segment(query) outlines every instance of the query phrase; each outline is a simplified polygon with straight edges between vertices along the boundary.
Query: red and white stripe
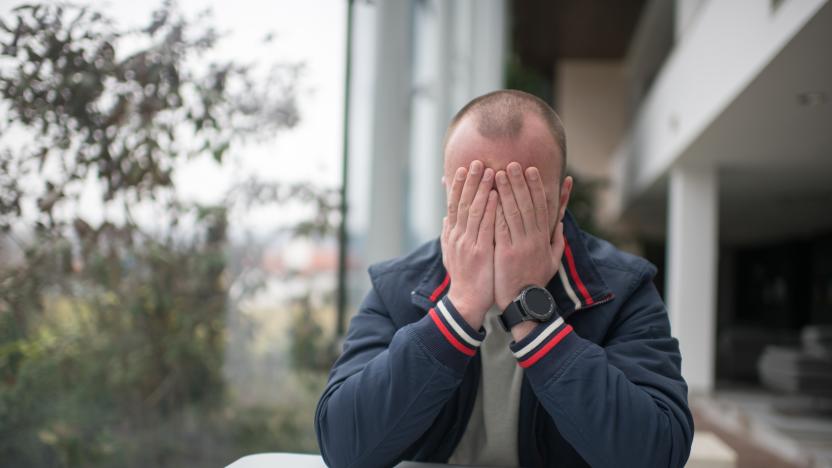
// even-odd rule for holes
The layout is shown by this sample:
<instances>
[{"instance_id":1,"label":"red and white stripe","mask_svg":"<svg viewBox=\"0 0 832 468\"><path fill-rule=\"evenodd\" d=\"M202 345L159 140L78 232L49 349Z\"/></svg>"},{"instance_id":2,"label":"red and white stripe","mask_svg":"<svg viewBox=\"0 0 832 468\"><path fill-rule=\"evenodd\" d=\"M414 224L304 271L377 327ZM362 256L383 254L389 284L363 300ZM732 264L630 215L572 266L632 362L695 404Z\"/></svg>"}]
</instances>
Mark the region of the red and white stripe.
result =
<instances>
[{"instance_id":1,"label":"red and white stripe","mask_svg":"<svg viewBox=\"0 0 832 468\"><path fill-rule=\"evenodd\" d=\"M473 347L478 347L481 345L481 341L476 339L466 332L463 328L453 317L448 310L443 301L440 301L436 304L439 310L446 322L450 325L454 332L467 343Z\"/></svg>"},{"instance_id":2,"label":"red and white stripe","mask_svg":"<svg viewBox=\"0 0 832 468\"><path fill-rule=\"evenodd\" d=\"M551 324L539 335L531 342L513 355L519 360L518 364L523 368L527 368L531 366L541 359L547 354L572 331L572 327L568 324L564 323L562 318L559 318Z\"/></svg>"},{"instance_id":3,"label":"red and white stripe","mask_svg":"<svg viewBox=\"0 0 832 468\"><path fill-rule=\"evenodd\" d=\"M429 315L441 333L450 344L459 351L469 356L474 356L476 352L476 347L470 347L462 342L456 334L447 327L442 319L437 313L435 308L431 308L429 311ZM453 324L454 322L449 322Z\"/></svg>"},{"instance_id":4,"label":"red and white stripe","mask_svg":"<svg viewBox=\"0 0 832 468\"><path fill-rule=\"evenodd\" d=\"M582 306L588 306L594 303L594 302L585 285L581 279L578 273L573 253L569 244L565 239L565 243L564 256L569 269L571 278L575 284L583 300L582 302L578 300L574 290L570 286L568 281L564 281L565 278L561 277L561 281L564 282L564 286L567 290L567 294L571 293L570 298L576 303L576 310ZM564 266L562 262L560 266ZM564 268L560 268L561 272Z\"/></svg>"}]
</instances>

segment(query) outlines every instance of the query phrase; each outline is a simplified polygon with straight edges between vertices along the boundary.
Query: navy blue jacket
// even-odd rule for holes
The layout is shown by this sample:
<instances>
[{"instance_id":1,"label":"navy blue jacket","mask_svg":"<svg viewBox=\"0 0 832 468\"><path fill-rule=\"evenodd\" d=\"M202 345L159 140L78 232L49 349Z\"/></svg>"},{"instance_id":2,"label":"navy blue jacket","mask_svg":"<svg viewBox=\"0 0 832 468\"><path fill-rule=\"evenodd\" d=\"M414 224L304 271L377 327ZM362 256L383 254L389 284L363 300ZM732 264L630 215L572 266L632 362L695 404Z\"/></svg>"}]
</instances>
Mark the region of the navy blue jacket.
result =
<instances>
[{"instance_id":1,"label":"navy blue jacket","mask_svg":"<svg viewBox=\"0 0 832 468\"><path fill-rule=\"evenodd\" d=\"M524 339L509 346L524 371L518 422L518 455L521 466L576 466L663 467L684 465L690 453L694 426L687 402L687 386L680 373L681 358L677 340L671 336L667 311L652 281L656 267L580 230L569 213L564 222L566 246L560 271L547 286L557 303L561 315L539 325ZM477 392L481 366L478 350L485 329L473 330L445 297L450 281L443 265L439 241L435 240L404 256L369 267L372 287L349 326L342 354L334 365L316 410L315 427L323 459L331 467L363 467L391 466L403 460L447 462L465 430Z\"/></svg>"}]
</instances>

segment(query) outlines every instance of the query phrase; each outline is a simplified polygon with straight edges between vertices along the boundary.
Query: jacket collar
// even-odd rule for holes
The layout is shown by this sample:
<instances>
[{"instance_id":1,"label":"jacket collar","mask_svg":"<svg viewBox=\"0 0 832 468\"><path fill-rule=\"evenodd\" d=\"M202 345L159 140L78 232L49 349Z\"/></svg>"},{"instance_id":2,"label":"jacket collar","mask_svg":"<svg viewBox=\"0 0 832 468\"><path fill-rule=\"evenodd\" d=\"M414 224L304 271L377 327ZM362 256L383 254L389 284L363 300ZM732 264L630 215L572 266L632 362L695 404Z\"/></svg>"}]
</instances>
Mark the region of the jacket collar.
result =
<instances>
[{"instance_id":1,"label":"jacket collar","mask_svg":"<svg viewBox=\"0 0 832 468\"><path fill-rule=\"evenodd\" d=\"M577 310L590 308L613 299L613 294L604 281L590 256L579 227L568 209L564 218L564 235L566 243L559 271L547 284L547 288L554 298L562 317L566 318ZM418 286L411 294L413 303L426 310L433 306L450 288L450 279L443 265L439 239L435 240L436 258L430 265Z\"/></svg>"}]
</instances>

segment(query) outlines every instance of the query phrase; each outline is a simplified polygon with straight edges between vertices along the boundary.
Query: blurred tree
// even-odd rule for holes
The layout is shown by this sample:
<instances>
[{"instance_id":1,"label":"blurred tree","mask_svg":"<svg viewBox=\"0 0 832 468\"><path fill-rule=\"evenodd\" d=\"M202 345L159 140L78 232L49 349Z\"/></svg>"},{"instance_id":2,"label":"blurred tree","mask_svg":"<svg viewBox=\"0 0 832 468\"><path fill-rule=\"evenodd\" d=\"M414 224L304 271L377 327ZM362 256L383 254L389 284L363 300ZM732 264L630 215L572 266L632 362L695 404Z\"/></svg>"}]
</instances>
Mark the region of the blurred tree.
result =
<instances>
[{"instance_id":1,"label":"blurred tree","mask_svg":"<svg viewBox=\"0 0 832 468\"><path fill-rule=\"evenodd\" d=\"M239 141L270 136L297 123L296 87L299 65L275 65L263 80L255 79L253 66L207 60L219 37L202 16L186 19L171 2L165 2L144 28L119 29L109 18L89 8L49 3L20 6L0 22L0 233L0 322L0 464L7 466L172 466L227 463L240 436L234 428L258 427L249 414L239 423L220 408L225 394L221 372L229 284L238 270L227 265L227 211L238 203L281 203L293 198L314 207L312 218L294 228L303 235L332 233L338 193L301 184L258 190L256 181L248 181L213 207L179 202L173 182L178 161L207 154L221 162ZM91 186L102 187L102 222L93 225L78 214L81 194ZM136 206L151 207L156 217L152 232L146 232L131 215Z\"/></svg>"},{"instance_id":2,"label":"blurred tree","mask_svg":"<svg viewBox=\"0 0 832 468\"><path fill-rule=\"evenodd\" d=\"M190 24L169 2L154 13L147 27L135 30L117 31L109 19L86 8L55 5L27 5L15 8L15 19L0 22L0 95L5 106L2 133L22 126L36 137L19 145L11 158L7 147L2 162L8 174L50 169L37 202L44 221L51 222L57 204L68 197L77 197L86 179L92 177L105 183L105 200L121 198L128 202L159 195L160 189L171 186L175 159L206 153L221 161L232 143L248 136L269 135L298 121L294 81L300 68L296 65L275 66L267 82L258 84L251 76L251 67L229 62L210 62L204 67L186 66L216 46L217 32L203 24L204 14ZM19 188L4 180L0 227L9 228L9 217L21 215Z\"/></svg>"}]
</instances>

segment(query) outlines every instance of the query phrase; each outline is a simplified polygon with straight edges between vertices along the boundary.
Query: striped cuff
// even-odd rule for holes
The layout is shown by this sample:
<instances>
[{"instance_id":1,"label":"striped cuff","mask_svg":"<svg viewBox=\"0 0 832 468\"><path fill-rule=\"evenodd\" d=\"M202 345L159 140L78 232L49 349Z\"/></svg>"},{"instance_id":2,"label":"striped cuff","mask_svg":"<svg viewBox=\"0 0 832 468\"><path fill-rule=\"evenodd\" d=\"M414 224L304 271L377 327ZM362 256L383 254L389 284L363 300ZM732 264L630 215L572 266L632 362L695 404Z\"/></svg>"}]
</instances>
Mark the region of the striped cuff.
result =
<instances>
[{"instance_id":1,"label":"striped cuff","mask_svg":"<svg viewBox=\"0 0 832 468\"><path fill-rule=\"evenodd\" d=\"M484 328L477 332L466 322L446 296L436 303L436 307L430 309L427 315L414 324L414 330L422 342L439 361L451 368L462 370L470 359L475 355L485 336Z\"/></svg>"},{"instance_id":2,"label":"striped cuff","mask_svg":"<svg viewBox=\"0 0 832 468\"><path fill-rule=\"evenodd\" d=\"M572 327L564 321L563 317L557 317L550 321L539 324L525 337L520 341L511 343L510 348L521 367L526 368L530 367L542 359L548 354L572 332Z\"/></svg>"}]
</instances>

